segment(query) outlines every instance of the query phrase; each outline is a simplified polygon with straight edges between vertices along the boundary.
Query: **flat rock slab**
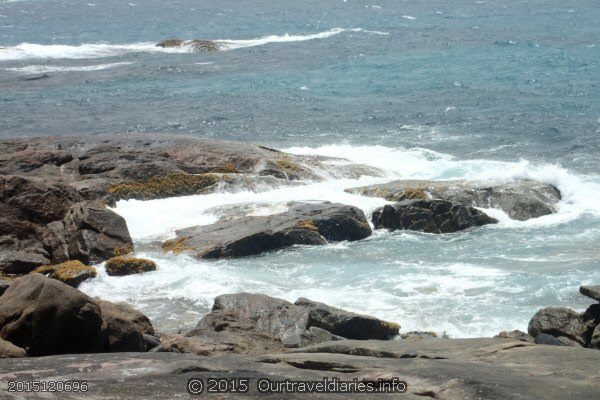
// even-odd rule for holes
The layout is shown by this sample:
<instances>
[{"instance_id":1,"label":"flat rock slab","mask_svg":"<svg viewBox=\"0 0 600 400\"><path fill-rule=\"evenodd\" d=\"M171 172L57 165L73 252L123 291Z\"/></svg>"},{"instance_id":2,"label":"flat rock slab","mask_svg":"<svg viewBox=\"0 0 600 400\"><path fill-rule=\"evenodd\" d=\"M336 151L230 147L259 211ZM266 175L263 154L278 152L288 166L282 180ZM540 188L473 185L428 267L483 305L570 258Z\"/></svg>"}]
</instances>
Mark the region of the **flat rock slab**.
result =
<instances>
[{"instance_id":1,"label":"flat rock slab","mask_svg":"<svg viewBox=\"0 0 600 400\"><path fill-rule=\"evenodd\" d=\"M184 252L192 254L199 258L223 258L247 256L300 244L307 245L319 245L346 240L352 241L367 238L372 232L362 210L352 206L326 202L318 203L289 203L287 211L276 215L243 217L219 221L215 224L184 229L176 232L176 238L165 242L163 246L163 250L178 253Z\"/></svg>"},{"instance_id":2,"label":"flat rock slab","mask_svg":"<svg viewBox=\"0 0 600 400\"><path fill-rule=\"evenodd\" d=\"M177 398L192 398L185 392L189 378L226 378L243 377L250 378L250 391L247 395L233 394L213 395L217 398L330 399L360 398L360 395L336 394L282 394L258 395L256 388L257 379L268 377L273 380L321 380L325 377L346 380L374 381L398 377L408 383L407 394L364 395L365 398L398 399L414 399L433 398L445 400L484 399L488 400L503 399L535 400L544 399L597 399L600 388L600 351L589 349L536 345L505 339L478 339L440 340L421 341L343 341L326 343L290 353L279 353L258 357L233 354L205 357L188 354L162 353L138 353L86 354L14 359L0 359L0 391L6 393L8 380L82 380L88 382L89 390L85 393L45 393L45 398L77 399L136 398L154 399ZM12 398L31 398L24 394L16 393Z\"/></svg>"},{"instance_id":3,"label":"flat rock slab","mask_svg":"<svg viewBox=\"0 0 600 400\"><path fill-rule=\"evenodd\" d=\"M600 302L600 285L595 285L593 286L581 286L579 290L581 294L588 297Z\"/></svg>"},{"instance_id":4,"label":"flat rock slab","mask_svg":"<svg viewBox=\"0 0 600 400\"><path fill-rule=\"evenodd\" d=\"M557 212L556 205L561 199L560 191L554 186L533 180L523 179L514 182L498 183L458 180L454 181L400 180L387 183L347 189L346 192L373 197L381 197L391 201L400 201L410 199L424 199L431 198L444 200L467 206L485 208L501 208L510 218L518 220L525 220Z\"/></svg>"},{"instance_id":5,"label":"flat rock slab","mask_svg":"<svg viewBox=\"0 0 600 400\"><path fill-rule=\"evenodd\" d=\"M375 210L371 216L375 229L385 228L389 230L411 230L439 234L456 232L470 228L499 222L481 211L474 208L441 200L406 200L390 205L386 205Z\"/></svg>"}]
</instances>

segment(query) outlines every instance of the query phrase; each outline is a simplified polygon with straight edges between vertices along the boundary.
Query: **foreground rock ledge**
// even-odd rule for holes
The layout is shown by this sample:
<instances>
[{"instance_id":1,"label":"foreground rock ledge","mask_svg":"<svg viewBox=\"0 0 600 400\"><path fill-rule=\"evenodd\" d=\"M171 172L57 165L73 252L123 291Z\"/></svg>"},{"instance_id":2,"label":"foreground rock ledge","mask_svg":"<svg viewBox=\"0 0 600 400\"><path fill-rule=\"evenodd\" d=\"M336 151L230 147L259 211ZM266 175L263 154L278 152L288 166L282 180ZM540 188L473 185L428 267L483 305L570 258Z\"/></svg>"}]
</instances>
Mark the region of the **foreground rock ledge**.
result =
<instances>
[{"instance_id":1,"label":"foreground rock ledge","mask_svg":"<svg viewBox=\"0 0 600 400\"><path fill-rule=\"evenodd\" d=\"M399 180L382 184L347 189L346 192L374 197L380 197L397 202L410 199L424 199L433 198L472 207L489 208L500 208L510 217L517 220L526 220L557 212L556 205L561 199L561 193L557 188L551 185L527 179L522 179L514 182L498 183L458 180L452 181Z\"/></svg>"},{"instance_id":2,"label":"foreground rock ledge","mask_svg":"<svg viewBox=\"0 0 600 400\"><path fill-rule=\"evenodd\" d=\"M328 202L314 203L288 203L288 211L268 216L234 218L222 220L212 225L183 229L176 232L177 237L164 243L162 249L176 253L190 253L200 258L219 258L249 256L294 245L320 245L338 241L363 239L371 235L371 229L362 210L352 206Z\"/></svg>"},{"instance_id":3,"label":"foreground rock ledge","mask_svg":"<svg viewBox=\"0 0 600 400\"><path fill-rule=\"evenodd\" d=\"M257 398L256 379L267 377L273 380L321 380L325 377L352 380L375 381L379 378L399 377L408 382L408 394L362 395L367 398L396 399L415 399L432 398L446 400L480 399L493 400L517 399L521 400L562 399L596 400L600 389L600 352L587 349L535 345L503 339L461 339L455 340L429 340L414 342L390 341L340 341L327 343L283 354L276 353L261 357L251 357L235 354L207 357L188 354L154 353L86 354L0 360L0 390L6 393L8 380L83 380L89 383L89 392L76 394L47 394L47 398L88 398L92 399L127 398L163 399L178 397L187 398L187 382L190 378L227 377L250 377L250 395L222 394L218 398ZM309 398L330 399L345 399L361 395L336 394L314 394ZM272 394L261 398L306 399L307 394Z\"/></svg>"}]
</instances>

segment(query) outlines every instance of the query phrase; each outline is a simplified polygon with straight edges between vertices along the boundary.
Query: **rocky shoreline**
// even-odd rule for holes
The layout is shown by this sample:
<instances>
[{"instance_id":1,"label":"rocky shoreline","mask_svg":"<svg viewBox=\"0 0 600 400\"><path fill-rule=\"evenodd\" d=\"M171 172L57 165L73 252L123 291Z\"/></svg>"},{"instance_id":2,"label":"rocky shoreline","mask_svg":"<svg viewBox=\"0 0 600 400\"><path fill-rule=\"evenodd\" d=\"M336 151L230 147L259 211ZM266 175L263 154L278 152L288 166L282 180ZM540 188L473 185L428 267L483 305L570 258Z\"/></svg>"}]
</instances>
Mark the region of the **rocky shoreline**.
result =
<instances>
[{"instance_id":1,"label":"rocky shoreline","mask_svg":"<svg viewBox=\"0 0 600 400\"><path fill-rule=\"evenodd\" d=\"M93 299L76 289L82 281L96 277L95 265L106 261L108 274L115 276L152 271L158 267L150 261L133 257L136 249L125 220L109 208L121 199L145 200L222 191L257 190L322 181L328 177L355 178L362 176L385 178L384 171L339 159L289 154L261 146L166 135L130 134L0 140L1 223L0 251L0 390L6 390L9 379L76 379L90 381L92 392L67 398L112 396L158 398L186 393L185 382L192 376L267 376L295 379L320 379L324 376L368 380L398 376L408 382L407 398L461 399L466 398L596 398L600 388L597 369L600 353L600 304L593 304L583 314L557 307L540 310L530 321L528 332L503 332L491 339L447 339L428 332L400 332L399 324L345 311L304 298L291 303L256 293L223 294L215 299L212 311L204 316L193 330L185 333L155 332L150 320L131 306ZM206 259L245 257L297 245L321 245L333 242L363 240L375 229L412 230L435 234L447 234L499 222L478 208L498 208L513 219L524 220L554 213L562 196L557 188L540 182L523 180L515 182L469 182L397 181L346 190L350 193L379 197L389 202L369 215L350 205L302 200L284 204L285 212L266 216L249 216L241 209L228 209L217 223L177 230L176 237L155 245L159 250ZM581 287L582 294L600 302L600 287Z\"/></svg>"}]
</instances>

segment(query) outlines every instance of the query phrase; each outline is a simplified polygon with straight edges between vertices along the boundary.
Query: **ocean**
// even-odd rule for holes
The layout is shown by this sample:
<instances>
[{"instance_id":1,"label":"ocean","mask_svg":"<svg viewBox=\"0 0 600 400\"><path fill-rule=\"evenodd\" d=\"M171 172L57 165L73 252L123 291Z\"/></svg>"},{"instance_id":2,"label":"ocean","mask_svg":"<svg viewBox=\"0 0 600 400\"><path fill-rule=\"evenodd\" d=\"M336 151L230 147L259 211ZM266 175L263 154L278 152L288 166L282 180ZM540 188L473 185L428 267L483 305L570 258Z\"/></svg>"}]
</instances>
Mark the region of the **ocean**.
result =
<instances>
[{"instance_id":1,"label":"ocean","mask_svg":"<svg viewBox=\"0 0 600 400\"><path fill-rule=\"evenodd\" d=\"M402 331L430 330L456 337L492 336L502 330L526 328L531 315L544 306L567 306L581 311L590 303L577 292L580 284L600 284L600 29L600 6L597 1L506 0L406 1L347 0L309 1L146 1L0 0L0 137L136 132L164 132L257 143L298 154L322 154L376 166L387 172L386 178L327 179L323 182L254 192L220 193L141 202L133 200L119 202L114 210L125 217L140 255L157 261L157 272L127 277L108 277L100 266L100 277L81 286L85 292L109 300L128 302L147 314L161 331L190 328L211 306L215 295L240 291L258 292L291 300L304 297L401 323ZM558 213L520 223L497 210L487 210L500 224L449 235L378 231L367 240L316 247L304 246L242 259L204 262L154 251L150 244L172 236L176 228L216 221L215 207L224 204L251 204L255 216L277 212L288 200L329 200L356 205L368 213L385 201L344 193L345 188L397 179L462 179L507 180L529 177L556 185L563 194ZM209 53L157 48L154 44L168 38L220 40L223 51Z\"/></svg>"}]
</instances>

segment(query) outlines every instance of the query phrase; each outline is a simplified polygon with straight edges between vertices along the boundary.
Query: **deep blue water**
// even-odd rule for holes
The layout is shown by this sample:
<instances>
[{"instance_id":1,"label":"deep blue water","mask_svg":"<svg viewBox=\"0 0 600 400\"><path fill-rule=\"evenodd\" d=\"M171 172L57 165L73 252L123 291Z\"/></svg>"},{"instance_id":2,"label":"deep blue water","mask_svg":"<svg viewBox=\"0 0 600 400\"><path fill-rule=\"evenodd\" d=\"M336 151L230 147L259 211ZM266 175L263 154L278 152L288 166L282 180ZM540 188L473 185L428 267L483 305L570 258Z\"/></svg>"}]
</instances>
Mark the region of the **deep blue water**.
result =
<instances>
[{"instance_id":1,"label":"deep blue water","mask_svg":"<svg viewBox=\"0 0 600 400\"><path fill-rule=\"evenodd\" d=\"M502 329L525 329L530 316L542 306L559 305L583 309L589 302L577 293L579 283L600 283L600 202L600 17L598 0L456 1L329 0L201 1L0 0L0 83L0 136L51 135L115 132L168 132L255 142L299 152L342 156L386 169L392 177L437 179L530 177L558 185L564 196L558 215L522 223L505 219L498 226L442 237L410 233L380 233L363 242L285 251L254 258L206 263L151 252L145 255L159 262L159 271L132 278L100 277L82 287L89 293L111 299L128 301L149 314L161 329L178 329L182 323L192 324L216 295L237 290L254 290L290 299L304 296L401 322L406 329L446 330L453 336L491 335ZM170 235L172 229L188 222L191 214L206 218L218 202L288 201L309 198L339 199L372 211L371 200L345 196L342 189L360 182L332 182L262 194L211 195L144 203L122 202L118 207L138 243ZM153 44L170 37L227 40L228 49L217 53L163 52Z\"/></svg>"}]
</instances>

